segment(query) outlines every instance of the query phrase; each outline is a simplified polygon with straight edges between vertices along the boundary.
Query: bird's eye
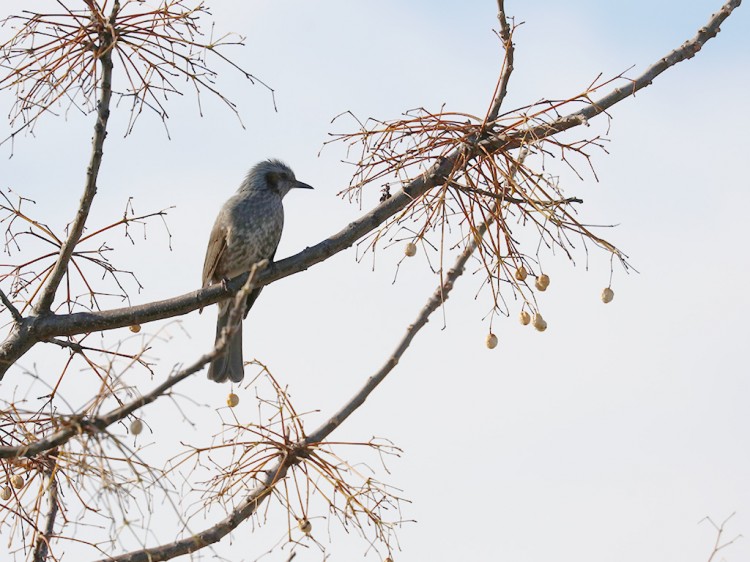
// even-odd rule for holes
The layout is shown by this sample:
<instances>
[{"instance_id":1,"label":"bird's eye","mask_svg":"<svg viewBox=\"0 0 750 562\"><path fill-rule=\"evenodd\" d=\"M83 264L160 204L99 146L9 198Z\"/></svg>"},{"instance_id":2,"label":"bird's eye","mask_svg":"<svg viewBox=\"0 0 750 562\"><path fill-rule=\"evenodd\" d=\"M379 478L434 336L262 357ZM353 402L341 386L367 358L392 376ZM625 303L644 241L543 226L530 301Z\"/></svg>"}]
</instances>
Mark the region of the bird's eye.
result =
<instances>
[{"instance_id":1,"label":"bird's eye","mask_svg":"<svg viewBox=\"0 0 750 562\"><path fill-rule=\"evenodd\" d=\"M280 175L274 172L268 172L265 177L266 177L266 181L269 187L273 190L277 190L279 181L281 179Z\"/></svg>"}]
</instances>

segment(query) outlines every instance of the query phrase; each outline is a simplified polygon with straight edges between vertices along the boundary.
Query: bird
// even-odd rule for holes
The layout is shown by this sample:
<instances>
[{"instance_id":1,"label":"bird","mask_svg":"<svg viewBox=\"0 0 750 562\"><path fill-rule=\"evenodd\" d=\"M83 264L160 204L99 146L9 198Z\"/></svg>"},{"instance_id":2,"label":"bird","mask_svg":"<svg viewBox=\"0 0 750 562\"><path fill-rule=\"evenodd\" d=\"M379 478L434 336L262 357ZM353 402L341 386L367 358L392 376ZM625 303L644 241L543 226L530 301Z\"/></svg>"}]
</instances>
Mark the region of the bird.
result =
<instances>
[{"instance_id":1,"label":"bird","mask_svg":"<svg viewBox=\"0 0 750 562\"><path fill-rule=\"evenodd\" d=\"M222 283L250 271L253 265L265 259L273 260L282 234L284 215L282 200L289 191L296 188L313 189L310 185L297 180L289 165L275 159L269 159L260 162L250 169L236 193L225 202L218 214L211 231L205 258L201 284L205 288L213 284ZM230 380L237 384L244 378L244 369L242 343L242 323L240 322L223 354L212 360L208 370L208 379L220 383ZM232 298L218 302L218 315L216 329L216 343L221 338L223 330L228 324ZM247 298L243 318L245 318L261 291L260 287L253 290Z\"/></svg>"}]
</instances>

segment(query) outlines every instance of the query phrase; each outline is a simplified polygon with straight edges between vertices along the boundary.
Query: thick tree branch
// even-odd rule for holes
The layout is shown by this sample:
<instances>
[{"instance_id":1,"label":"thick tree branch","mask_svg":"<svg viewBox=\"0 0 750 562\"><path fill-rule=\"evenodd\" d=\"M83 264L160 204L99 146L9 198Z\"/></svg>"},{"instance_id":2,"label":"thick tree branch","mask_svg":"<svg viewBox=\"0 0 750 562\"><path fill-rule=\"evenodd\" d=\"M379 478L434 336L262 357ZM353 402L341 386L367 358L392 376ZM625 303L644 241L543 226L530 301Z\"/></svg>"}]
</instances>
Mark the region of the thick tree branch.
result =
<instances>
[{"instance_id":1,"label":"thick tree branch","mask_svg":"<svg viewBox=\"0 0 750 562\"><path fill-rule=\"evenodd\" d=\"M39 316L49 313L57 290L66 272L76 246L81 238L97 188L96 184L103 154L103 146L107 133L107 124L110 113L110 104L112 92L112 75L113 65L111 56L114 43L117 39L114 35L114 25L119 9L119 2L115 1L109 20L109 30L100 34L100 43L98 48L102 51L98 58L102 68L101 91L97 106L97 114L92 143L92 153L86 176L86 183L76 216L71 226L69 236L61 246L58 258L35 307L35 311Z\"/></svg>"},{"instance_id":2,"label":"thick tree branch","mask_svg":"<svg viewBox=\"0 0 750 562\"><path fill-rule=\"evenodd\" d=\"M477 141L475 145L465 145L439 161L397 193L333 236L297 254L276 263L258 277L258 286L263 286L279 279L305 270L348 248L388 219L404 209L413 199L422 195L432 188L445 182L456 162L480 153L512 150L533 141L549 137L582 124L648 85L664 71L682 61L693 57L705 43L719 32L721 24L742 1L729 0L694 37L658 61L626 87L618 87L605 96L580 110L548 123L510 134L498 133ZM245 279L235 279L225 288L218 285L169 299L138 306L93 313L77 313L66 315L49 315L25 318L21 325L16 327L0 347L0 379L11 365L37 342L55 336L64 336L111 329L168 318L184 314L226 298L240 287Z\"/></svg>"}]
</instances>

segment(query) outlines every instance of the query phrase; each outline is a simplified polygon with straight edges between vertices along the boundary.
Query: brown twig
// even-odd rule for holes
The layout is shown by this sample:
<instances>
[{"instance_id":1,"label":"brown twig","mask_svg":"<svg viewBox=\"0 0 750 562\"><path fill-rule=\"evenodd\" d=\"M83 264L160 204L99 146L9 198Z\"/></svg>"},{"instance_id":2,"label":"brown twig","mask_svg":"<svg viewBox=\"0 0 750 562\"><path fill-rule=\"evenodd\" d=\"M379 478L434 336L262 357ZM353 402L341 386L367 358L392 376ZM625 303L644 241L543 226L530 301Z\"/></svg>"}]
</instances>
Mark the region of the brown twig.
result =
<instances>
[{"instance_id":1,"label":"brown twig","mask_svg":"<svg viewBox=\"0 0 750 562\"><path fill-rule=\"evenodd\" d=\"M701 521L708 521L713 526L716 531L716 539L711 553L708 558L707 562L712 562L714 558L720 551L734 543L743 536L739 534L729 540L722 542L722 538L725 531L726 524L731 520L735 513L733 513L724 520L718 526L710 517L706 517Z\"/></svg>"}]
</instances>

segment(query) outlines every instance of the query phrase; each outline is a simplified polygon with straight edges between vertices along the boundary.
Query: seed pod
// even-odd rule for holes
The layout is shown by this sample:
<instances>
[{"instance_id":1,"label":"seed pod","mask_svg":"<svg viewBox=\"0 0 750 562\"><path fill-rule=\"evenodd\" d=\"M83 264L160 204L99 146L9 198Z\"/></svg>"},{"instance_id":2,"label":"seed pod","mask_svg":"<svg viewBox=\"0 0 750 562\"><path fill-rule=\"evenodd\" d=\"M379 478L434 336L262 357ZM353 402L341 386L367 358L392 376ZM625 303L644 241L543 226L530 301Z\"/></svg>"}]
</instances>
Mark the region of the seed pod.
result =
<instances>
[{"instance_id":1,"label":"seed pod","mask_svg":"<svg viewBox=\"0 0 750 562\"><path fill-rule=\"evenodd\" d=\"M533 325L535 329L541 332L545 331L547 328L547 322L545 321L540 313L536 313L533 320Z\"/></svg>"},{"instance_id":2,"label":"seed pod","mask_svg":"<svg viewBox=\"0 0 750 562\"><path fill-rule=\"evenodd\" d=\"M498 339L496 335L492 333L491 333L487 335L486 340L486 344L487 348L492 349L496 347L498 343Z\"/></svg>"},{"instance_id":3,"label":"seed pod","mask_svg":"<svg viewBox=\"0 0 750 562\"><path fill-rule=\"evenodd\" d=\"M229 407L232 408L238 405L240 400L239 399L238 395L234 394L235 393L230 393L227 398L226 402Z\"/></svg>"},{"instance_id":4,"label":"seed pod","mask_svg":"<svg viewBox=\"0 0 750 562\"><path fill-rule=\"evenodd\" d=\"M614 293L612 289L608 287L602 291L601 298L602 302L606 304L612 301L614 297Z\"/></svg>"},{"instance_id":5,"label":"seed pod","mask_svg":"<svg viewBox=\"0 0 750 562\"><path fill-rule=\"evenodd\" d=\"M404 252L407 257L411 257L415 256L417 252L417 248L415 244L412 242L408 242L405 247Z\"/></svg>"},{"instance_id":6,"label":"seed pod","mask_svg":"<svg viewBox=\"0 0 750 562\"><path fill-rule=\"evenodd\" d=\"M12 491L10 487L6 485L0 491L0 498L2 501L6 501L10 499L12 495Z\"/></svg>"},{"instance_id":7,"label":"seed pod","mask_svg":"<svg viewBox=\"0 0 750 562\"><path fill-rule=\"evenodd\" d=\"M522 264L515 272L515 276L516 280L523 282L527 277L528 274L524 266Z\"/></svg>"},{"instance_id":8,"label":"seed pod","mask_svg":"<svg viewBox=\"0 0 750 562\"><path fill-rule=\"evenodd\" d=\"M548 275L542 274L536 279L535 283L535 287L540 291L545 292L548 287L550 283L550 279Z\"/></svg>"},{"instance_id":9,"label":"seed pod","mask_svg":"<svg viewBox=\"0 0 750 562\"><path fill-rule=\"evenodd\" d=\"M522 325L527 325L531 322L531 318L530 314L526 311L521 311L519 315L519 320Z\"/></svg>"},{"instance_id":10,"label":"seed pod","mask_svg":"<svg viewBox=\"0 0 750 562\"><path fill-rule=\"evenodd\" d=\"M21 489L24 485L24 481L23 477L17 474L12 476L11 475L10 481L11 485L15 488L17 489Z\"/></svg>"},{"instance_id":11,"label":"seed pod","mask_svg":"<svg viewBox=\"0 0 750 562\"><path fill-rule=\"evenodd\" d=\"M138 435L142 432L143 428L143 423L140 419L136 419L132 421L130 428L130 433L133 435Z\"/></svg>"},{"instance_id":12,"label":"seed pod","mask_svg":"<svg viewBox=\"0 0 750 562\"><path fill-rule=\"evenodd\" d=\"M311 522L307 519L301 519L298 521L298 525L301 531L307 535L311 534L312 526Z\"/></svg>"},{"instance_id":13,"label":"seed pod","mask_svg":"<svg viewBox=\"0 0 750 562\"><path fill-rule=\"evenodd\" d=\"M134 324L129 327L129 330L133 333L139 333L141 330L141 328L140 324Z\"/></svg>"}]
</instances>

